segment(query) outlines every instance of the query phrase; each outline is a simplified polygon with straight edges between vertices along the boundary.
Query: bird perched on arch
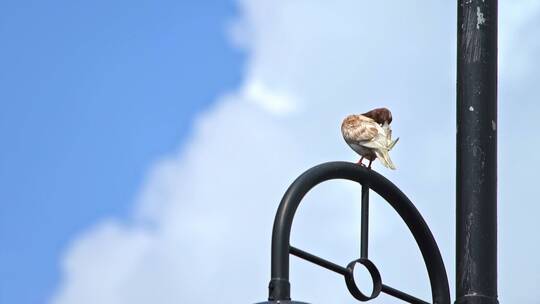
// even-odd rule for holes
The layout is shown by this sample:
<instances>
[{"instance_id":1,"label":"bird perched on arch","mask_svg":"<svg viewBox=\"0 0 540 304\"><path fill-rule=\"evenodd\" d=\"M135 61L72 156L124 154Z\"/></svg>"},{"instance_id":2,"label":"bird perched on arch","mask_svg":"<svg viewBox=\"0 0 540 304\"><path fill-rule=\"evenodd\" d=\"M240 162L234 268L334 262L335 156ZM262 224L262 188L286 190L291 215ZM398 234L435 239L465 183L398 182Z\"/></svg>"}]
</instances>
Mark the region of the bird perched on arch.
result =
<instances>
[{"instance_id":1,"label":"bird perched on arch","mask_svg":"<svg viewBox=\"0 0 540 304\"><path fill-rule=\"evenodd\" d=\"M389 151L393 148L399 139L391 140L392 131L390 125L392 118L391 112L386 108L377 108L363 114L355 114L347 116L343 121L341 128L342 134L347 144L356 152L361 156L358 164L365 166L362 162L364 158L369 161L368 168L371 169L372 163L377 157L385 167L392 169L396 168L389 155Z\"/></svg>"}]
</instances>

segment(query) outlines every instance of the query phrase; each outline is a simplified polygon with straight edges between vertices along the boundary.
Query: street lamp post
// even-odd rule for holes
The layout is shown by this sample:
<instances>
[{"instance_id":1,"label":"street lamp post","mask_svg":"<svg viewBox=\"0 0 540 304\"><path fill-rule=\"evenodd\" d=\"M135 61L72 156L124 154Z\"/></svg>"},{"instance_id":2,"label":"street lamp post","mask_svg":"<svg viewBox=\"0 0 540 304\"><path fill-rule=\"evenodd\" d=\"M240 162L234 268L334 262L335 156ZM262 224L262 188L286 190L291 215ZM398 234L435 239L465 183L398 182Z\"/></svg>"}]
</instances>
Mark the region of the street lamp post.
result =
<instances>
[{"instance_id":1,"label":"street lamp post","mask_svg":"<svg viewBox=\"0 0 540 304\"><path fill-rule=\"evenodd\" d=\"M456 201L456 304L489 304L498 303L497 298L497 18L497 0L459 0L458 6L457 98Z\"/></svg>"}]
</instances>

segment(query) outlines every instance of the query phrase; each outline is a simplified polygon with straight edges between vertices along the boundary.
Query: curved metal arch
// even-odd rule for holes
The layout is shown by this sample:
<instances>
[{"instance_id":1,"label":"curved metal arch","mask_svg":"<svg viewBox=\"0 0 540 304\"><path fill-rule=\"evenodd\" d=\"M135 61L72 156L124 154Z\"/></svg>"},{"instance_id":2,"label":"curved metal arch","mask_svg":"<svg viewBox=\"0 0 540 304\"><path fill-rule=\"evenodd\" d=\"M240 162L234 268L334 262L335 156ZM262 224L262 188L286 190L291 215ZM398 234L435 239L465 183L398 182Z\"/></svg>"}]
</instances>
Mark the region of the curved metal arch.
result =
<instances>
[{"instance_id":1,"label":"curved metal arch","mask_svg":"<svg viewBox=\"0 0 540 304\"><path fill-rule=\"evenodd\" d=\"M328 180L343 179L354 181L367 186L386 200L403 219L414 237L422 254L428 272L432 293L433 303L444 304L450 304L450 296L447 276L443 261L436 242L428 226L414 205L400 189L387 179L373 170L369 170L356 164L347 162L328 162L316 166L308 170L298 177L290 186L284 195L279 206L275 217L272 236L271 269L271 279L269 287L269 301L290 300L289 265L290 241L290 234L295 213L303 197L318 184Z\"/></svg>"}]
</instances>

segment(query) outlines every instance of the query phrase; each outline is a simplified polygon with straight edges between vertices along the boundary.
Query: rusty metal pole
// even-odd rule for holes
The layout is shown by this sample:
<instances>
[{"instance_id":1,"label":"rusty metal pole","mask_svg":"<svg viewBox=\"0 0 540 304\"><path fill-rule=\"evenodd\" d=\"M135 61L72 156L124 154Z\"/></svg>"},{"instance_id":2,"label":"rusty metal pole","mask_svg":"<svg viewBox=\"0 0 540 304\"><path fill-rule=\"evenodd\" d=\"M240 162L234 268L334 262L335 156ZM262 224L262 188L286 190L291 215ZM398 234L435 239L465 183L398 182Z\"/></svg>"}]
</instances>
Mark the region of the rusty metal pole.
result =
<instances>
[{"instance_id":1,"label":"rusty metal pole","mask_svg":"<svg viewBox=\"0 0 540 304\"><path fill-rule=\"evenodd\" d=\"M487 304L498 303L497 296L497 12L497 0L458 0L457 104L456 226L456 304Z\"/></svg>"}]
</instances>

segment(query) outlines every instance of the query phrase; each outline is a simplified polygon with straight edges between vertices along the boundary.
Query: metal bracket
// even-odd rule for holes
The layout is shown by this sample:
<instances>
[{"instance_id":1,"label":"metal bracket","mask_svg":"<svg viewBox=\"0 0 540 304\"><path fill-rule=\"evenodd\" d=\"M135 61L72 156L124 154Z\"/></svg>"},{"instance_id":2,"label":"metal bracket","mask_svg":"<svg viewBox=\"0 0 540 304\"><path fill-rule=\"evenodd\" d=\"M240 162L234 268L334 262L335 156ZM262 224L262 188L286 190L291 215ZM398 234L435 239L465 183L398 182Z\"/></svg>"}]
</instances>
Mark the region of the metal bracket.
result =
<instances>
[{"instance_id":1,"label":"metal bracket","mask_svg":"<svg viewBox=\"0 0 540 304\"><path fill-rule=\"evenodd\" d=\"M409 199L390 181L376 172L353 163L345 162L329 162L314 167L308 170L296 179L290 186L281 201L275 217L272 238L271 277L269 288L269 302L263 303L290 303L285 301L291 301L290 294L289 271L289 255L291 254L344 276L348 289L355 298L360 301L368 301L375 298L382 292L410 303L426 304L427 302L393 288L382 283L381 276L375 265L367 257L367 223L362 223L361 259L353 260L346 268L294 247L290 245L290 236L293 219L296 211L303 197L315 186L325 181L336 179L344 179L357 182L363 185L362 196L363 201L362 212L362 219L367 222L368 216L368 189L373 190L392 206L406 224L413 235L422 254L427 269L431 287L433 303L442 304L450 304L450 296L447 275L441 255L435 240L428 226L418 211ZM356 285L353 275L354 268L357 263L364 265L372 276L373 284L373 289L370 296L363 294Z\"/></svg>"}]
</instances>

